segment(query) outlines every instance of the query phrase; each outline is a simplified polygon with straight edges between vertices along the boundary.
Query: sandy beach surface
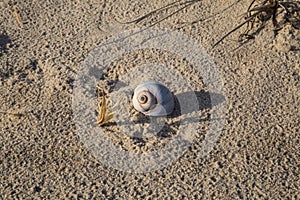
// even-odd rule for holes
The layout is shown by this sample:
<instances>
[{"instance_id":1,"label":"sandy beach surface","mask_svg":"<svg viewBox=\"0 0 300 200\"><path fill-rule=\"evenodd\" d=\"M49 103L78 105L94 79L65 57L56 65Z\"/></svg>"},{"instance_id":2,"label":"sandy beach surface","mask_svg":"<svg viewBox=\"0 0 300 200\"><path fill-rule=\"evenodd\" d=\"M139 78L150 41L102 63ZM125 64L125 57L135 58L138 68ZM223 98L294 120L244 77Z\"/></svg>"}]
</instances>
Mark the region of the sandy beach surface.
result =
<instances>
[{"instance_id":1,"label":"sandy beach surface","mask_svg":"<svg viewBox=\"0 0 300 200\"><path fill-rule=\"evenodd\" d=\"M113 1L108 0L70 1L44 0L17 1L1 0L0 8L0 199L300 199L300 108L300 22L286 22L281 30L274 32L271 18L253 39L240 46L237 40L246 29L246 25L227 37L214 48L211 47L228 32L241 23L251 0L239 0L218 1L209 0L197 1L164 20L162 19L185 5L183 1L143 19L137 23L119 23L132 21L152 11L175 1L171 0L164 2L155 0ZM133 109L130 100L134 87L141 81L156 78L166 84L178 98L181 109L186 108L186 113L176 107L173 115L160 121L142 115ZM103 72L99 67L102 60L111 56L98 47L110 38L122 35L126 31L147 26L147 37L139 42L148 46L152 38L161 39L155 45L162 48L130 49L135 42L127 42L129 50L110 61ZM104 88L110 110L114 112L114 118L105 126L96 126L92 121L97 118L97 90L95 84L84 90L75 90L90 80ZM152 30L169 30L192 39L198 44L193 47L171 35L151 37ZM182 57L195 54L202 66L194 65ZM135 155L153 155L146 161L140 162ZM156 123L161 126L155 135L149 124ZM112 45L112 55L121 50L125 45L118 47ZM193 97L197 100L197 109L191 109ZM133 156L118 157L121 150ZM204 49L207 54L196 54L198 47ZM116 149L105 146L107 138ZM144 33L138 32L133 38L137 39ZM156 154L150 154L161 149L166 150ZM165 148L171 141L173 148ZM278 14L278 20L282 19L283 14ZM256 22L252 30L259 28ZM185 98L193 90L191 98ZM182 55L176 54L176 50L181 51ZM90 88L93 95L86 93ZM300 16L300 10L293 15ZM84 76L87 68L89 75ZM161 19L160 23L152 25Z\"/></svg>"}]
</instances>

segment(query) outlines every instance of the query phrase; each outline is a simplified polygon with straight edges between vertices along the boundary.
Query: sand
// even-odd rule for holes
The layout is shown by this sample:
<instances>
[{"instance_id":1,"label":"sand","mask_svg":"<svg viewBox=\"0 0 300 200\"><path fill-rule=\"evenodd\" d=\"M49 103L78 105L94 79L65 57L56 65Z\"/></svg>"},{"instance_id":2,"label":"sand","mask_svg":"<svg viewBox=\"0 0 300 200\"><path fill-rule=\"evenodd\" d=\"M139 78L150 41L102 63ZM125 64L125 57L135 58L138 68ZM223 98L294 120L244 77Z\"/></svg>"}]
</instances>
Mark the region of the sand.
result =
<instances>
[{"instance_id":1,"label":"sand","mask_svg":"<svg viewBox=\"0 0 300 200\"><path fill-rule=\"evenodd\" d=\"M75 94L78 78L84 72L100 44L124 31L147 26L173 12L171 8L135 24L123 24L117 23L133 20L151 11L174 1L99 1L80 2L40 1L14 2L5 0L0 2L0 193L0 199L228 199L300 199L299 103L300 93L300 31L288 23L275 37L271 21L250 41L239 47L238 37L246 28L241 29L231 35L214 48L211 47L227 32L243 21L242 17L251 1L213 1L205 0L188 7L149 29L170 30L194 39L207 53L204 57L203 68L207 66L207 71L197 71L195 66L176 54L155 49L137 50L127 53L110 63L103 72L95 67L89 74L88 80L103 86L107 94L108 108L115 112L115 118L106 126L100 127L95 125L97 105L96 84L91 86L91 94L87 93L86 101L81 103ZM138 82L155 77L171 87L176 97L183 97L180 106L191 104L193 98L197 99L200 108L182 113L177 109L173 116L155 121L136 112L130 103L132 91ZM152 157L140 163L132 156L119 157L111 152L124 151L132 155L150 153L166 147L175 138L174 148L166 148L159 162ZM173 67L172 76L155 76L156 72L161 74L165 71L156 66L152 75L149 66L130 72L137 65L141 66L149 61ZM152 134L150 123L157 123L165 127L157 134ZM214 68L217 82L210 82L205 79ZM110 140L116 149L96 144ZM117 115L125 110L131 115ZM175 84L174 79L187 84ZM187 97L190 92L196 96ZM176 156L173 150L179 150ZM190 24L197 19L198 23ZM187 51L187 55L195 53ZM220 13L210 18L214 13ZM100 50L97 55L102 56Z\"/></svg>"}]
</instances>

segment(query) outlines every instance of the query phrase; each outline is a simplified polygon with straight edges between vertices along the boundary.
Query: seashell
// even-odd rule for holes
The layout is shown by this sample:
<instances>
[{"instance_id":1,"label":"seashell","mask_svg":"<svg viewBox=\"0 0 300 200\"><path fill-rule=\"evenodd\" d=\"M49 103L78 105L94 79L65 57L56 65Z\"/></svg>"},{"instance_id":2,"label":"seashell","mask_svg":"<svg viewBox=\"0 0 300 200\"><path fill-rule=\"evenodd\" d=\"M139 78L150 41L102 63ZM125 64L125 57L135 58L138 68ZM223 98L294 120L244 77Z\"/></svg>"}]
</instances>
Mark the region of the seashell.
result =
<instances>
[{"instance_id":1,"label":"seashell","mask_svg":"<svg viewBox=\"0 0 300 200\"><path fill-rule=\"evenodd\" d=\"M152 80L143 83L137 86L134 91L133 100L133 105L135 109L144 114L148 116L164 116L168 115L172 113L174 109L174 98L172 94L167 87L162 84L159 82Z\"/></svg>"}]
</instances>

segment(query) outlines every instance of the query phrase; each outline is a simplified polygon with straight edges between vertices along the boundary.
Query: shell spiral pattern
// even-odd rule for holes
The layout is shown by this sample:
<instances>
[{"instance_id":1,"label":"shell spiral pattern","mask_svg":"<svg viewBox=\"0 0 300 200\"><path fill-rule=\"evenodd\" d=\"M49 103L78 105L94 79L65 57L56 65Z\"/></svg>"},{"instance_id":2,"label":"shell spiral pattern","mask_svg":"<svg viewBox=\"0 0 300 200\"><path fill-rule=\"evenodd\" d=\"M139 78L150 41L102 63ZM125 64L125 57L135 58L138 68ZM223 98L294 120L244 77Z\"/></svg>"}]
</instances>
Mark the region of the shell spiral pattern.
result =
<instances>
[{"instance_id":1,"label":"shell spiral pattern","mask_svg":"<svg viewBox=\"0 0 300 200\"><path fill-rule=\"evenodd\" d=\"M133 105L135 109L144 114L148 116L164 116L168 115L172 113L174 109L174 98L172 94L168 88L159 82L157 81L151 80L143 83L137 86L134 91L133 100Z\"/></svg>"}]
</instances>

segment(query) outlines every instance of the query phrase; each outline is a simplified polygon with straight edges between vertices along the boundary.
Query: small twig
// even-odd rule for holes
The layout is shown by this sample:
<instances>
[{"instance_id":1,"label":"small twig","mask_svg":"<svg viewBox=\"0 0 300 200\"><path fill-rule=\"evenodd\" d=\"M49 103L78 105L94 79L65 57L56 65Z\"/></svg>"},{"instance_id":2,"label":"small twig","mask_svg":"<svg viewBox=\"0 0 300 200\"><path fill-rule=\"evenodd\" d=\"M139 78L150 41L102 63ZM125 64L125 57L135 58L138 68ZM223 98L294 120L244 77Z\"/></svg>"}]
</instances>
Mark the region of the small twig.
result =
<instances>
[{"instance_id":1,"label":"small twig","mask_svg":"<svg viewBox=\"0 0 300 200\"><path fill-rule=\"evenodd\" d=\"M15 113L4 111L0 111L1 114L13 115L14 116L19 116L19 117L24 115L24 113L19 112Z\"/></svg>"},{"instance_id":2,"label":"small twig","mask_svg":"<svg viewBox=\"0 0 300 200\"><path fill-rule=\"evenodd\" d=\"M97 121L98 124L101 124L104 120L105 115L106 111L106 100L104 92L104 89L102 89L102 99L101 106L99 106L99 115ZM99 97L99 92L98 94L98 99Z\"/></svg>"},{"instance_id":3,"label":"small twig","mask_svg":"<svg viewBox=\"0 0 300 200\"><path fill-rule=\"evenodd\" d=\"M106 123L111 119L113 118L113 113L108 113L106 116L106 100L105 96L104 89L102 89L102 97L101 106L99 106L98 116L97 120L97 124L101 126L102 125ZM98 94L98 99L99 97L99 92Z\"/></svg>"},{"instance_id":4,"label":"small twig","mask_svg":"<svg viewBox=\"0 0 300 200\"><path fill-rule=\"evenodd\" d=\"M13 6L13 8L17 22L20 28L23 28L23 23L22 23L19 15L18 12L17 6Z\"/></svg>"}]
</instances>

